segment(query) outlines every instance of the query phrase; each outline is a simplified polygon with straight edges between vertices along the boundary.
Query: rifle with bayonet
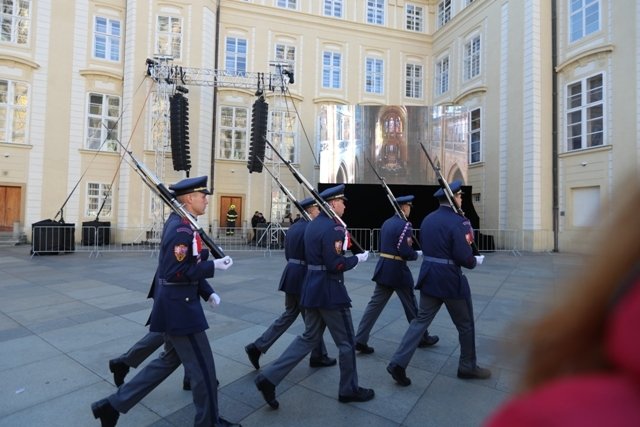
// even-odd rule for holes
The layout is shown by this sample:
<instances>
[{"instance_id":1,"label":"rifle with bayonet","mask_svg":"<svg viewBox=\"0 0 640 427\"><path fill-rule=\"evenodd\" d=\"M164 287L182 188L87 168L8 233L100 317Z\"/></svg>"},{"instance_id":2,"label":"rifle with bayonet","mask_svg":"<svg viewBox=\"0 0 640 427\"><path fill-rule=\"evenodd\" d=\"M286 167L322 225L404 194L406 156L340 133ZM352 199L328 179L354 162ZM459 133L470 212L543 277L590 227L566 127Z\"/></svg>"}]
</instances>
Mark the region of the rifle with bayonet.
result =
<instances>
[{"instance_id":1,"label":"rifle with bayonet","mask_svg":"<svg viewBox=\"0 0 640 427\"><path fill-rule=\"evenodd\" d=\"M336 214L328 203L324 200L307 180L293 166L290 161L286 160L275 148L269 141L265 139L266 142L272 150L289 169L297 181L305 187L317 202L320 208L324 213L342 226L347 229L346 225L342 219ZM350 239L352 247L350 248L353 254L366 252L365 251L356 239L350 235Z\"/></svg>"},{"instance_id":2,"label":"rifle with bayonet","mask_svg":"<svg viewBox=\"0 0 640 427\"><path fill-rule=\"evenodd\" d=\"M448 183L442 175L440 168L434 164L434 163L426 148L422 142L419 143L428 160L436 175L438 182L444 193L451 208L455 211L460 215L464 217L464 212L455 200L453 193ZM472 250L474 255L481 255L475 241L472 241L471 244Z\"/></svg>"},{"instance_id":3,"label":"rifle with bayonet","mask_svg":"<svg viewBox=\"0 0 640 427\"><path fill-rule=\"evenodd\" d=\"M305 220L310 221L311 218L305 208L304 209L300 203L295 197L281 182L270 170L264 163L261 159L257 158L262 164L263 168L267 170L267 171L276 182L280 188L299 211Z\"/></svg>"},{"instance_id":4,"label":"rifle with bayonet","mask_svg":"<svg viewBox=\"0 0 640 427\"><path fill-rule=\"evenodd\" d=\"M398 216L405 221L409 222L401 207L397 201L391 190L386 183L385 179L379 175L373 164L372 164L367 157L367 161L371 167L377 177L380 181L382 186L387 194L387 197L395 211ZM414 234L413 241L418 249L422 248L418 240Z\"/></svg>"},{"instance_id":5,"label":"rifle with bayonet","mask_svg":"<svg viewBox=\"0 0 640 427\"><path fill-rule=\"evenodd\" d=\"M131 151L127 150L125 146L118 141L123 150L128 154L132 161L135 170L147 186L162 199L162 201L181 217L187 219L193 228L200 236L205 245L210 249L211 253L217 260L225 257L224 252L202 228L195 219L176 198L174 194L143 164L134 157Z\"/></svg>"}]
</instances>

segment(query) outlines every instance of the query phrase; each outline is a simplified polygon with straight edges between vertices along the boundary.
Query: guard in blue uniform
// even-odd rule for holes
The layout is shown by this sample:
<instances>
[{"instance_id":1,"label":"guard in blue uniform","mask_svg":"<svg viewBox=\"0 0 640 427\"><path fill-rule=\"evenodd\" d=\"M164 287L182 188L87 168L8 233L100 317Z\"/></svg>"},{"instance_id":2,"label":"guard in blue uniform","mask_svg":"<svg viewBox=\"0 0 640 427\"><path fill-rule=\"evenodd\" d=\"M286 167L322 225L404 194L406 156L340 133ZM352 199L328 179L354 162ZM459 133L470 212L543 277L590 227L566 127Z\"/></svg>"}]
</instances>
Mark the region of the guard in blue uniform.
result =
<instances>
[{"instance_id":1,"label":"guard in blue uniform","mask_svg":"<svg viewBox=\"0 0 640 427\"><path fill-rule=\"evenodd\" d=\"M285 311L269 327L261 336L252 343L246 346L245 350L254 368L259 369L259 359L293 323L301 312L304 318L304 312L300 306L300 296L305 275L307 271L304 248L304 234L309 222L301 219L290 226L285 236L285 255L287 263L281 277L279 290L285 292ZM317 346L311 352L310 367L328 367L336 364L336 359L328 357L324 341L321 339ZM316 201L312 197L300 201L300 205L304 208L312 220L316 218L320 211Z\"/></svg>"},{"instance_id":2,"label":"guard in blue uniform","mask_svg":"<svg viewBox=\"0 0 640 427\"><path fill-rule=\"evenodd\" d=\"M322 338L324 330L327 326L339 351L340 378L339 395L339 402L362 402L370 400L374 397L374 390L359 387L357 374L353 325L350 309L351 302L344 283L344 272L367 260L368 252L361 253L348 257L344 255L348 245L348 235L344 227L322 212L315 220L308 224L304 235L305 257L307 265L307 272L302 290L301 305L305 310L305 332L297 337L277 360L263 370L256 378L255 383L267 403L274 409L279 406L274 389L290 371L310 352L316 347ZM320 195L340 218L343 214L345 209L344 184L326 189Z\"/></svg>"},{"instance_id":3,"label":"guard in blue uniform","mask_svg":"<svg viewBox=\"0 0 640 427\"><path fill-rule=\"evenodd\" d=\"M468 280L462 272L461 267L472 269L483 261L483 256L474 256L471 246L473 239L473 233L469 220L455 212L449 204L444 192L441 188L434 195L440 202L439 208L425 217L421 225L420 240L423 252L423 260L416 287L420 292L420 303L418 315L411 323L387 368L394 380L404 387L412 383L406 375L406 369L421 338L438 312L442 304L445 305L458 331L460 347L460 356L457 374L459 378L472 379L485 379L490 377L491 371L478 366L476 361L475 338L475 329L471 296ZM453 181L450 186L456 202L460 207L462 199L461 181Z\"/></svg>"},{"instance_id":4,"label":"guard in blue uniform","mask_svg":"<svg viewBox=\"0 0 640 427\"><path fill-rule=\"evenodd\" d=\"M158 266L153 287L154 303L150 319L150 331L164 334L165 348L159 357L148 364L129 382L122 385L117 392L106 398L92 404L93 417L101 419L102 426L115 426L120 413L126 413L176 369L182 362L190 379L196 413L193 426L203 427L236 425L218 416L217 382L212 352L205 330L209 328L198 296L208 295L207 301L214 307L221 300L205 279L213 277L215 269L228 269L233 263L229 256L216 260L208 260L208 251L202 248L200 237L188 221L173 212L166 221L163 231ZM207 176L185 179L170 187L185 210L195 218L205 212L208 203L207 196L211 194L207 187Z\"/></svg>"},{"instance_id":5,"label":"guard in blue uniform","mask_svg":"<svg viewBox=\"0 0 640 427\"><path fill-rule=\"evenodd\" d=\"M398 215L394 215L383 223L380 234L380 257L377 263L372 280L376 282L374 293L363 314L355 338L357 351L366 354L374 353L374 348L367 345L371 331L379 316L394 292L398 295L409 323L416 317L418 310L414 290L414 282L412 274L406 262L415 260L422 253L413 249L413 231L411 222L405 220ZM405 217L409 217L414 196L410 195L395 198ZM417 347L425 347L434 345L439 341L439 337L429 335L427 330Z\"/></svg>"}]
</instances>

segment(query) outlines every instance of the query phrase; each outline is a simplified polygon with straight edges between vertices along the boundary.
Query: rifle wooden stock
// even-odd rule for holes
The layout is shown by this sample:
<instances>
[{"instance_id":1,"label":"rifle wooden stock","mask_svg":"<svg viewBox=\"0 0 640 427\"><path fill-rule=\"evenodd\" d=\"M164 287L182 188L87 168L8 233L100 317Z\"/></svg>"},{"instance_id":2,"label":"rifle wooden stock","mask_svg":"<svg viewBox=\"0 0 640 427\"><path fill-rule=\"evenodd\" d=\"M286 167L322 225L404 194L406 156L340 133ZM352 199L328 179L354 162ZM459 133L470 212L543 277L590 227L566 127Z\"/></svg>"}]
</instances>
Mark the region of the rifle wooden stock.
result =
<instances>
[{"instance_id":1,"label":"rifle wooden stock","mask_svg":"<svg viewBox=\"0 0 640 427\"><path fill-rule=\"evenodd\" d=\"M453 193L447 181L443 177L439 167L436 166L432 160L426 148L422 142L419 143L428 160L436 175L438 182L444 193L447 199L450 206L459 214L464 217L464 212L455 200ZM474 239L471 244L472 250L474 255L479 255L480 253Z\"/></svg>"},{"instance_id":2,"label":"rifle wooden stock","mask_svg":"<svg viewBox=\"0 0 640 427\"><path fill-rule=\"evenodd\" d=\"M323 212L328 216L336 221L346 229L347 229L346 225L342 219L334 212L330 205L326 202L306 179L293 167L291 163L285 159L283 157L267 139L266 142L272 150L289 169L298 182L305 187L316 201ZM359 242L349 234L352 246L351 250L353 254L365 252Z\"/></svg>"}]
</instances>

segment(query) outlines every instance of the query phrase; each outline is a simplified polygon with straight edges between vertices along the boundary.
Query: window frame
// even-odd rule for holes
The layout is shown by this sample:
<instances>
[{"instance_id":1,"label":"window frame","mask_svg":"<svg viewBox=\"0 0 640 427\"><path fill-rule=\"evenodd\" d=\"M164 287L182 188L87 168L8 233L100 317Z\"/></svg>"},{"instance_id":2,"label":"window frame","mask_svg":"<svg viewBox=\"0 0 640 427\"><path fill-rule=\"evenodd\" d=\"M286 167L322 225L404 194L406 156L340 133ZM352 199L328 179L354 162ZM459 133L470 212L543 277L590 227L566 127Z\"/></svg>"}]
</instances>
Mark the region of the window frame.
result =
<instances>
[{"instance_id":1,"label":"window frame","mask_svg":"<svg viewBox=\"0 0 640 427\"><path fill-rule=\"evenodd\" d=\"M10 44L25 46L30 46L30 38L32 18L32 0L21 0L19 1L14 1L11 13L4 13L5 4L2 4L2 9L0 9L0 18L3 22L6 20L10 20L10 31L8 34L3 31L0 31L0 42ZM25 4L27 5L26 11L26 15L20 13L24 10L19 7ZM3 29L4 25L3 24L0 28ZM5 35L9 36L5 40Z\"/></svg>"},{"instance_id":2,"label":"window frame","mask_svg":"<svg viewBox=\"0 0 640 427\"><path fill-rule=\"evenodd\" d=\"M4 124L0 130L0 142L4 142L14 144L25 144L28 139L29 122L31 89L30 85L26 82L17 80L5 79L0 78L0 83L6 84L6 93L0 90L0 125ZM18 101L18 97L25 97L26 102ZM22 116L22 120L18 119Z\"/></svg>"},{"instance_id":3,"label":"window frame","mask_svg":"<svg viewBox=\"0 0 640 427\"><path fill-rule=\"evenodd\" d=\"M276 0L276 7L282 8L290 10L297 10L298 6L297 0Z\"/></svg>"},{"instance_id":4,"label":"window frame","mask_svg":"<svg viewBox=\"0 0 640 427\"><path fill-rule=\"evenodd\" d=\"M323 16L338 18L344 18L344 4L343 0L324 0L323 5ZM335 14L337 9L339 12L339 14ZM327 13L328 11L329 9L329 13Z\"/></svg>"},{"instance_id":5,"label":"window frame","mask_svg":"<svg viewBox=\"0 0 640 427\"><path fill-rule=\"evenodd\" d=\"M469 112L469 158L468 160L469 164L476 164L482 162L482 108L478 107L473 109ZM477 113L477 120L474 120L474 113ZM477 122L477 127L474 129L474 123ZM474 142L474 136L476 139Z\"/></svg>"},{"instance_id":6,"label":"window frame","mask_svg":"<svg viewBox=\"0 0 640 427\"><path fill-rule=\"evenodd\" d=\"M405 65L405 90L404 97L412 99L423 99L424 95L424 87L423 83L424 79L424 67L421 63L413 62L407 62ZM414 72L419 69L419 76ZM411 74L409 68L412 68Z\"/></svg>"},{"instance_id":7,"label":"window frame","mask_svg":"<svg viewBox=\"0 0 640 427\"><path fill-rule=\"evenodd\" d=\"M409 31L417 32L421 33L425 31L425 22L424 7L411 3L405 3L405 29Z\"/></svg>"},{"instance_id":8,"label":"window frame","mask_svg":"<svg viewBox=\"0 0 640 427\"><path fill-rule=\"evenodd\" d=\"M96 217L104 201L106 208L108 205L108 211L104 210L100 211L100 216L109 218L112 217L113 209L113 204L112 185L110 184L98 182L87 182L85 196L85 217ZM96 186L97 194L92 194L92 186ZM93 202L95 205L95 209L91 210Z\"/></svg>"},{"instance_id":9,"label":"window frame","mask_svg":"<svg viewBox=\"0 0 640 427\"><path fill-rule=\"evenodd\" d=\"M602 13L600 0L571 0L567 2L568 6L567 11L567 23L569 43L574 43L592 34L599 32L601 29L601 19ZM588 10L594 7L595 5L596 22L596 28L589 29L590 25L588 21L590 16L588 14L594 10ZM575 4L579 8L572 10ZM581 25L579 29L575 28L578 24ZM582 4L577 5L577 1Z\"/></svg>"},{"instance_id":10,"label":"window frame","mask_svg":"<svg viewBox=\"0 0 640 427\"><path fill-rule=\"evenodd\" d=\"M337 90L342 89L342 52L330 49L322 50L321 71L321 84L323 89L333 89ZM327 55L332 55L329 59L332 64L326 64L325 59ZM329 85L325 85L325 76L328 76L328 81ZM339 65L335 66L335 60L339 59ZM337 86L335 82L336 73L337 75Z\"/></svg>"},{"instance_id":11,"label":"window frame","mask_svg":"<svg viewBox=\"0 0 640 427\"><path fill-rule=\"evenodd\" d=\"M450 64L451 62L449 53L445 55L440 57L436 62L436 69L434 74L435 78L435 83L434 87L436 96L440 96L448 92L450 88ZM444 65L446 60L446 71Z\"/></svg>"},{"instance_id":12,"label":"window frame","mask_svg":"<svg viewBox=\"0 0 640 427\"><path fill-rule=\"evenodd\" d=\"M120 19L105 17L107 16L96 15L94 18L93 58L113 62L120 62L121 54L121 45L122 23ZM97 51L98 39L100 36L104 37L104 57L99 56ZM99 18L105 20L106 33L98 33L98 22ZM114 37L117 41L117 58L113 59L113 44ZM118 35L111 34L112 23L118 23Z\"/></svg>"},{"instance_id":13,"label":"window frame","mask_svg":"<svg viewBox=\"0 0 640 427\"><path fill-rule=\"evenodd\" d=\"M88 92L86 104L86 128L83 148L88 150L97 151L117 152L119 144L112 139L108 138L114 130L108 126L112 122L116 124L116 140L120 140L120 124L119 120L122 109L122 100L121 96L96 92ZM91 114L92 106L92 96L99 96L103 99L100 105L101 111L101 115ZM117 114L113 117L108 114L111 110L109 100L118 100ZM92 121L100 120L99 136L92 136L92 130L97 129L92 125ZM97 138L99 138L97 148L90 142ZM106 109L107 114L103 113ZM105 126L105 121L106 119L107 125Z\"/></svg>"},{"instance_id":14,"label":"window frame","mask_svg":"<svg viewBox=\"0 0 640 427\"><path fill-rule=\"evenodd\" d=\"M438 2L437 9L437 17L436 15L437 23L437 29L441 28L451 20L453 15L453 4L452 0L442 0Z\"/></svg>"},{"instance_id":15,"label":"window frame","mask_svg":"<svg viewBox=\"0 0 640 427\"><path fill-rule=\"evenodd\" d=\"M224 69L226 74L237 76L245 76L247 72L248 46L248 40L238 35L227 35L225 38L225 62ZM234 51L229 51L229 42L234 39ZM239 41L244 42L244 52L240 51ZM230 69L229 65L231 62L234 69Z\"/></svg>"},{"instance_id":16,"label":"window frame","mask_svg":"<svg viewBox=\"0 0 640 427\"><path fill-rule=\"evenodd\" d=\"M380 95L384 95L384 59L367 55L365 58L365 69L364 90L366 94ZM379 70L373 70L373 68L379 68Z\"/></svg>"},{"instance_id":17,"label":"window frame","mask_svg":"<svg viewBox=\"0 0 640 427\"><path fill-rule=\"evenodd\" d=\"M294 164L299 164L298 129L298 123L296 113L286 108L280 108L276 107L269 111L269 121L267 134L270 142L286 160ZM267 146L265 158L277 158L280 163L281 161L278 156L274 156L270 146ZM286 127L290 127L290 129L283 129ZM289 145L287 141L291 142Z\"/></svg>"},{"instance_id":18,"label":"window frame","mask_svg":"<svg viewBox=\"0 0 640 427\"><path fill-rule=\"evenodd\" d=\"M182 58L184 31L183 18L180 16L158 14L156 18L156 23L155 46L158 51L156 54L171 56L174 60L181 60ZM161 31L161 19L168 19L168 31ZM174 21L179 22L179 32L172 31ZM170 48L168 53L163 53L168 46ZM161 37L167 37L166 41L161 41ZM177 42L173 39L177 37L180 39ZM178 47L178 51L176 55L175 48ZM164 49L160 44L165 44Z\"/></svg>"},{"instance_id":19,"label":"window frame","mask_svg":"<svg viewBox=\"0 0 640 427\"><path fill-rule=\"evenodd\" d=\"M463 81L467 82L480 76L482 72L482 38L480 34L474 34L465 40L463 47L463 68L462 66L463 74ZM478 47L474 49L476 42Z\"/></svg>"},{"instance_id":20,"label":"window frame","mask_svg":"<svg viewBox=\"0 0 640 427\"><path fill-rule=\"evenodd\" d=\"M606 123L605 119L606 115L606 107L605 103L606 97L605 76L604 72L599 72L569 83L565 87L565 130L566 134L565 141L565 148L566 152L571 152L600 147L606 145ZM572 100L576 100L576 94L571 92L571 88L580 85L579 102L576 106L571 106ZM600 86L589 86L589 82L595 80L600 79ZM600 97L594 101L588 98L597 94ZM600 111L600 116L591 116L590 113ZM575 141L578 137L580 142L579 147L576 147ZM574 120L579 114L579 121ZM600 127L593 131L593 127L598 126ZM598 140L594 143L594 137ZM579 133L574 132L579 129Z\"/></svg>"},{"instance_id":21,"label":"window frame","mask_svg":"<svg viewBox=\"0 0 640 427\"><path fill-rule=\"evenodd\" d=\"M250 124L251 118L249 108L244 106L232 105L221 105L219 110L218 127L218 158L224 160L231 160L246 161L248 158L250 131ZM228 131L231 134L229 152L229 156L224 154L226 139L223 139L223 133ZM231 125L226 126L223 113L225 109L232 109L231 121ZM240 110L244 110L245 116L245 123L244 127L238 124L239 120L238 118ZM240 133L244 133L244 137L238 138Z\"/></svg>"},{"instance_id":22,"label":"window frame","mask_svg":"<svg viewBox=\"0 0 640 427\"><path fill-rule=\"evenodd\" d=\"M365 21L367 24L380 25L385 25L386 19L386 0L367 0L367 4L365 10Z\"/></svg>"}]
</instances>

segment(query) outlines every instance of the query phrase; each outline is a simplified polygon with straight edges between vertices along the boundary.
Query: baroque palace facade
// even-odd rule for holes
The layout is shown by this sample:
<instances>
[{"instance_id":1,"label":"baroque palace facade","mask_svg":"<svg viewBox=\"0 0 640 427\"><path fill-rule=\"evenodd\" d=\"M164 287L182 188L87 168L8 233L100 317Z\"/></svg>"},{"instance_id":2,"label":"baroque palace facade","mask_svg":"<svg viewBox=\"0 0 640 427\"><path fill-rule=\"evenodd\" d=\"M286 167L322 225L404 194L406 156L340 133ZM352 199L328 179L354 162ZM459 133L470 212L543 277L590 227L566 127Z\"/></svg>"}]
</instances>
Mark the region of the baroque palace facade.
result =
<instances>
[{"instance_id":1,"label":"baroque palace facade","mask_svg":"<svg viewBox=\"0 0 640 427\"><path fill-rule=\"evenodd\" d=\"M203 85L188 85L191 176L210 175L215 190L203 226L222 226L228 205L238 206L240 224L246 224L256 210L281 219L283 196L267 174L248 173L252 105L260 88L269 104L269 137L312 184L318 183L319 113L325 105L463 106L470 111L469 142L465 184L473 187L473 202L484 229L521 231L527 250L579 251L588 246L588 234L615 203L614 196L631 180L640 181L640 32L640 1L599 0L165 0L0 0L2 19L0 39L0 226L6 230L17 222L29 237L32 223L55 216L73 224L96 219L96 215L114 227L146 227L154 221L154 196L123 157L121 144L169 185L186 175L173 170L166 144L167 109L148 73L147 57L170 56L174 65L235 75L272 71L273 63L291 63L295 78L284 93L268 79L255 88ZM270 165L298 198L305 193L284 166Z\"/></svg>"}]
</instances>

